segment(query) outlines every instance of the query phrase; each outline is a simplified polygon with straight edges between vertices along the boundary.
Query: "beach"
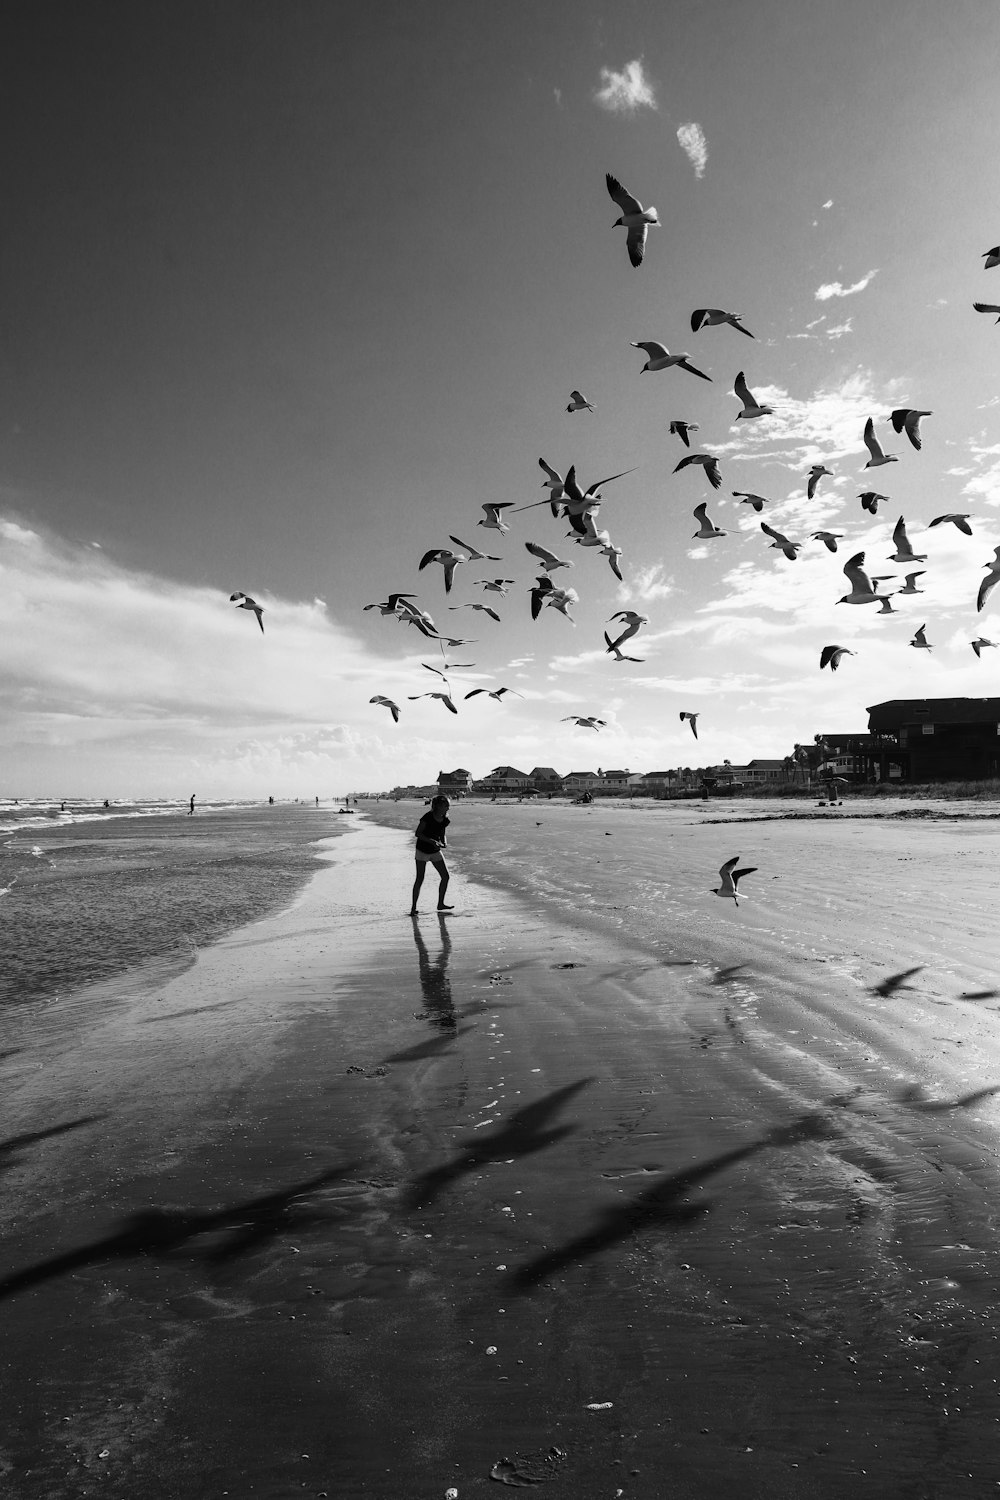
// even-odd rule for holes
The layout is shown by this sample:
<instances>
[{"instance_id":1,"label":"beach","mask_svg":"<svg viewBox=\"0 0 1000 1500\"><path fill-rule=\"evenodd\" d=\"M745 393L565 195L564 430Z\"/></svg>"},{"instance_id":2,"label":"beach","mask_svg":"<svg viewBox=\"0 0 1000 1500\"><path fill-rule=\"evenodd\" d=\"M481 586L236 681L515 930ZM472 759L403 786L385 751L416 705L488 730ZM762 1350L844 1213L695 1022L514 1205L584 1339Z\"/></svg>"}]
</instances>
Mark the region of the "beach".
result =
<instances>
[{"instance_id":1,"label":"beach","mask_svg":"<svg viewBox=\"0 0 1000 1500\"><path fill-rule=\"evenodd\" d=\"M742 802L453 804L449 834L453 913L437 916L429 871L416 921L407 916L418 802L372 804L351 818L319 814L311 837L326 833L315 875L283 907L201 943L182 968L123 973L6 1013L0 1056L3 1095L0 1492L6 1499L324 1495L372 1500L484 1495L535 1481L583 1500L695 1497L980 1497L998 1486L996 1186L1000 1074L997 808L849 802L834 810ZM751 866L737 907L713 894L724 859Z\"/></svg>"}]
</instances>

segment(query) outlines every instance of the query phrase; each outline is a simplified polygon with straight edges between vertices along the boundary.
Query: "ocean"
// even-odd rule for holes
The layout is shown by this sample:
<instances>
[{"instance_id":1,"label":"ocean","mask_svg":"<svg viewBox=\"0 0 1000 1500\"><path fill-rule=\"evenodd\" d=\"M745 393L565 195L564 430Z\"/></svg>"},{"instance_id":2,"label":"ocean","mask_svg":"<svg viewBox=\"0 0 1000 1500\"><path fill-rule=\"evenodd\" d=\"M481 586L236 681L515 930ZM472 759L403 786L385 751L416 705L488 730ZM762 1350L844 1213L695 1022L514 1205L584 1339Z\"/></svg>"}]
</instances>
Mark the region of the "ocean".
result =
<instances>
[{"instance_id":1,"label":"ocean","mask_svg":"<svg viewBox=\"0 0 1000 1500\"><path fill-rule=\"evenodd\" d=\"M316 869L316 841L337 833L342 820L328 809L306 802L269 805L225 802L199 804L191 818L185 802L156 801L114 804L106 811L100 801L37 799L27 802L0 801L0 1008L58 997L86 984L143 968L185 965L202 945L291 901Z\"/></svg>"}]
</instances>

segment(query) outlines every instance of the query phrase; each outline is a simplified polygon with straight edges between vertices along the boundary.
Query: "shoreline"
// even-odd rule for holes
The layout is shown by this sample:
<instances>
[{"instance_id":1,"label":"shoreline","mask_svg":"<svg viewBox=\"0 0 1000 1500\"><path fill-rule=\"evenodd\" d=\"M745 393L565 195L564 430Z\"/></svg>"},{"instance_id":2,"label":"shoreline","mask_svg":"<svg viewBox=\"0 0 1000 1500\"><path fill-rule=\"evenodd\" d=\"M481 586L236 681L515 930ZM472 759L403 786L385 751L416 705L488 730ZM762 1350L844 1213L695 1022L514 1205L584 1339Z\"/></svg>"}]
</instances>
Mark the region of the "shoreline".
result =
<instances>
[{"instance_id":1,"label":"shoreline","mask_svg":"<svg viewBox=\"0 0 1000 1500\"><path fill-rule=\"evenodd\" d=\"M289 909L223 938L165 986L118 1000L72 1047L54 1038L3 1065L16 1136L60 1130L0 1154L7 1256L3 1368L14 1418L0 1444L0 1468L14 1500L90 1496L328 1493L374 1500L493 1493L489 1469L502 1457L553 1474L580 1500L663 1496L699 1497L734 1486L760 1496L903 1497L921 1477L941 1496L976 1497L992 1474L995 1420L975 1362L993 1351L995 1120L996 1045L973 1000L949 1008L948 1024L966 1053L933 1054L942 997L905 987L862 998L851 966L801 965L813 921L831 920L819 900L801 931L773 931L775 905L765 892L744 909L692 894L705 931L667 940L655 928L663 896L648 888L642 920L582 910L568 891L516 892L521 830L506 808L505 845L479 851L461 803L452 830L456 914L409 919L410 832L358 819ZM600 894L648 880L647 849L619 823L556 830L573 879L578 835L594 853L581 872ZM671 878L701 870L713 831L692 825L670 847ZM984 949L966 960L970 988L993 956ZM770 830L788 860L794 839L813 835ZM628 876L609 848L627 836ZM48 1391L43 1405L11 1393Z\"/></svg>"}]
</instances>

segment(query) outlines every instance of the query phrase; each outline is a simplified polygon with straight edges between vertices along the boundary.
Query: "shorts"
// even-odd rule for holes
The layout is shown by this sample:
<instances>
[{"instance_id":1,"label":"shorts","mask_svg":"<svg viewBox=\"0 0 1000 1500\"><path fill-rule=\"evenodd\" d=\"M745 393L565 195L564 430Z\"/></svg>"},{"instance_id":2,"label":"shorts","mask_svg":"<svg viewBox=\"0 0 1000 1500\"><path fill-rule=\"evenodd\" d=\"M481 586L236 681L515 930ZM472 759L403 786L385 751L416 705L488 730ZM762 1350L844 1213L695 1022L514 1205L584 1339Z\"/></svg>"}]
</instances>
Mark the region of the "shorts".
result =
<instances>
[{"instance_id":1,"label":"shorts","mask_svg":"<svg viewBox=\"0 0 1000 1500\"><path fill-rule=\"evenodd\" d=\"M426 852L416 849L415 852L415 858L417 863L422 864L430 862L435 863L443 861L443 850L437 850L433 852Z\"/></svg>"}]
</instances>

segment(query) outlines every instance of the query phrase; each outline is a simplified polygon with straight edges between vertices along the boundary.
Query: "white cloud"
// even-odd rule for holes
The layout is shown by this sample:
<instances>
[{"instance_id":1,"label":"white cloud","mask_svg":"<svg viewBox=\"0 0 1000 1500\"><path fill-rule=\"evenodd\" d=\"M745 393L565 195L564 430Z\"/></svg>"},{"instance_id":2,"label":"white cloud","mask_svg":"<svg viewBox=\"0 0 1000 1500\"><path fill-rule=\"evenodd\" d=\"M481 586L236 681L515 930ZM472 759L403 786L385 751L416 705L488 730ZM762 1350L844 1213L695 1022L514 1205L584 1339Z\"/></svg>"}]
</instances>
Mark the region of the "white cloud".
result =
<instances>
[{"instance_id":1,"label":"white cloud","mask_svg":"<svg viewBox=\"0 0 1000 1500\"><path fill-rule=\"evenodd\" d=\"M618 603L625 605L635 601L649 602L669 596L674 590L673 582L664 577L664 563L655 563L636 568L625 581L619 585L616 596Z\"/></svg>"},{"instance_id":2,"label":"white cloud","mask_svg":"<svg viewBox=\"0 0 1000 1500\"><path fill-rule=\"evenodd\" d=\"M654 93L645 75L642 60L636 59L625 64L621 73L602 66L600 72L601 86L595 91L594 99L602 108L614 113L634 114L642 105L655 110L657 106Z\"/></svg>"},{"instance_id":3,"label":"white cloud","mask_svg":"<svg viewBox=\"0 0 1000 1500\"><path fill-rule=\"evenodd\" d=\"M696 177L700 179L704 174L708 155L706 138L702 127L693 121L679 126L677 130L677 140L694 166Z\"/></svg>"},{"instance_id":4,"label":"white cloud","mask_svg":"<svg viewBox=\"0 0 1000 1500\"><path fill-rule=\"evenodd\" d=\"M853 320L849 316L843 324L829 326L824 331L826 337L830 339L837 339L853 331Z\"/></svg>"},{"instance_id":5,"label":"white cloud","mask_svg":"<svg viewBox=\"0 0 1000 1500\"><path fill-rule=\"evenodd\" d=\"M866 273L858 282L846 287L840 282L835 282L822 284L815 292L816 300L824 301L834 297L843 298L864 291L878 273L877 267Z\"/></svg>"},{"instance_id":6,"label":"white cloud","mask_svg":"<svg viewBox=\"0 0 1000 1500\"><path fill-rule=\"evenodd\" d=\"M833 205L834 200L830 199L824 202L821 206L824 210L831 208Z\"/></svg>"}]
</instances>

